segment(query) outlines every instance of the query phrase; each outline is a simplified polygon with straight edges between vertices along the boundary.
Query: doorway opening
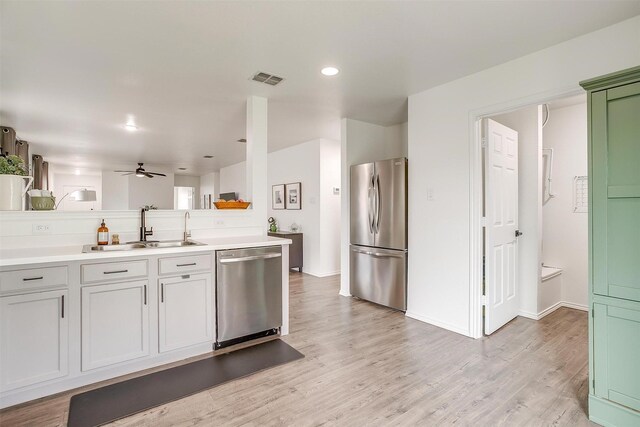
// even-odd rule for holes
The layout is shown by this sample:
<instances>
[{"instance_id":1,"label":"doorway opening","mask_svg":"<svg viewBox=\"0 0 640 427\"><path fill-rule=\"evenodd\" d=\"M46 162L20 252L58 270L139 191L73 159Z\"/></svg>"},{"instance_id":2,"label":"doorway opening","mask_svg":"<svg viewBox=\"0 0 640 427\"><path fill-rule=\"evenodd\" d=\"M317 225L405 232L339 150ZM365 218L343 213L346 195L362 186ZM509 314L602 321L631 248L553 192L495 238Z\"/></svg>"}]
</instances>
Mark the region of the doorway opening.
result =
<instances>
[{"instance_id":1,"label":"doorway opening","mask_svg":"<svg viewBox=\"0 0 640 427\"><path fill-rule=\"evenodd\" d=\"M496 331L518 315L538 320L561 307L587 310L588 288L587 139L587 114L586 95L580 94L526 107L500 114L485 115L481 120L481 133L482 183L481 187L482 233L481 245L482 285L481 311L483 316L482 333L488 335Z\"/></svg>"}]
</instances>

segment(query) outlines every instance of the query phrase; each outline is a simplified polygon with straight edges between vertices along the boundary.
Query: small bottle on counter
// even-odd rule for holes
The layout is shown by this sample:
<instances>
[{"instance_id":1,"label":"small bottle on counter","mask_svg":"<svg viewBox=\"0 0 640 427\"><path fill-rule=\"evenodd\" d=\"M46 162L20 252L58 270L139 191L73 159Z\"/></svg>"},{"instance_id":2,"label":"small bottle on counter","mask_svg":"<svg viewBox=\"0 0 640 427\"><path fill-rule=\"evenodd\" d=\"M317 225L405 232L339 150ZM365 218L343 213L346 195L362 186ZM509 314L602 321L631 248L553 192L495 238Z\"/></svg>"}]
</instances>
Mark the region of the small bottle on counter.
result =
<instances>
[{"instance_id":1,"label":"small bottle on counter","mask_svg":"<svg viewBox=\"0 0 640 427\"><path fill-rule=\"evenodd\" d=\"M112 235L112 245L118 245L120 244L119 239L119 234L115 233L113 234Z\"/></svg>"},{"instance_id":2,"label":"small bottle on counter","mask_svg":"<svg viewBox=\"0 0 640 427\"><path fill-rule=\"evenodd\" d=\"M97 244L100 245L108 245L109 243L109 229L106 227L104 218L103 220L102 218L101 226L98 228L97 233Z\"/></svg>"}]
</instances>

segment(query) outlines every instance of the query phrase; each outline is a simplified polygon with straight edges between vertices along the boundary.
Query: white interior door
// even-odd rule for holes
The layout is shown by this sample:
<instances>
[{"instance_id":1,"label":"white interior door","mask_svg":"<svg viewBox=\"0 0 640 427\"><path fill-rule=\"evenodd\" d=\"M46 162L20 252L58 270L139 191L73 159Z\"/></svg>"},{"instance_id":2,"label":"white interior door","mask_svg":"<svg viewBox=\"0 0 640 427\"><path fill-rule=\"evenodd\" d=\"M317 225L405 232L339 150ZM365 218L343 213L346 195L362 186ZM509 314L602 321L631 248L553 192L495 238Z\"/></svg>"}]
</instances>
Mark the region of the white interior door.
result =
<instances>
[{"instance_id":1,"label":"white interior door","mask_svg":"<svg viewBox=\"0 0 640 427\"><path fill-rule=\"evenodd\" d=\"M485 151L485 262L485 306L484 333L489 335L517 316L519 304L519 297L517 287L517 238L516 234L518 227L518 132L489 119L484 119L483 136L486 142Z\"/></svg>"}]
</instances>

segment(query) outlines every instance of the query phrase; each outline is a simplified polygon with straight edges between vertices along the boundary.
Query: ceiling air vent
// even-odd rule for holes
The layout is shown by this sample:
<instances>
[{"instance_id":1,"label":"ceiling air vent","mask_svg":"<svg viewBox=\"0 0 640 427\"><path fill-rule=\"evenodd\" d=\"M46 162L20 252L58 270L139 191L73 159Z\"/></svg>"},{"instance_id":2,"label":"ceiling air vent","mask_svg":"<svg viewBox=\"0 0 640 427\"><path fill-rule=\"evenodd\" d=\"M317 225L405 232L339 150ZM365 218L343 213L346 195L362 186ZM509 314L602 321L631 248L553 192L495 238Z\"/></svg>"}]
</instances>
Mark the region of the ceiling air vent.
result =
<instances>
[{"instance_id":1,"label":"ceiling air vent","mask_svg":"<svg viewBox=\"0 0 640 427\"><path fill-rule=\"evenodd\" d=\"M252 78L252 80L270 85L274 86L280 83L283 79L284 78L280 77L266 73L262 72L257 72Z\"/></svg>"}]
</instances>

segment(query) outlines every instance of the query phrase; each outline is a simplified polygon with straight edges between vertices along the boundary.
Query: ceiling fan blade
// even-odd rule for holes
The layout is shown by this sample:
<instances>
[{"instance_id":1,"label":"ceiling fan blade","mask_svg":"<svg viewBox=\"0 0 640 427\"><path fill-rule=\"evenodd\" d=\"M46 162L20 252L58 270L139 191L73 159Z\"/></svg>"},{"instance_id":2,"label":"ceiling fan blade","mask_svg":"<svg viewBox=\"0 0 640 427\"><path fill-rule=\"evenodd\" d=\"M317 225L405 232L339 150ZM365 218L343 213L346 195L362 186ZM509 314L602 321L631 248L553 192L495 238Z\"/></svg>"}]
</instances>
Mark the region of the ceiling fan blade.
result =
<instances>
[{"instance_id":1,"label":"ceiling fan blade","mask_svg":"<svg viewBox=\"0 0 640 427\"><path fill-rule=\"evenodd\" d=\"M133 173L136 171L126 170L115 170L112 172L117 173Z\"/></svg>"},{"instance_id":2,"label":"ceiling fan blade","mask_svg":"<svg viewBox=\"0 0 640 427\"><path fill-rule=\"evenodd\" d=\"M165 176L166 178L166 174L161 173L147 172L148 174L160 176Z\"/></svg>"},{"instance_id":3,"label":"ceiling fan blade","mask_svg":"<svg viewBox=\"0 0 640 427\"><path fill-rule=\"evenodd\" d=\"M123 173L121 176L131 175L135 172L126 172L128 173Z\"/></svg>"},{"instance_id":4,"label":"ceiling fan blade","mask_svg":"<svg viewBox=\"0 0 640 427\"><path fill-rule=\"evenodd\" d=\"M141 172L148 178L153 178L153 175L149 173L145 172Z\"/></svg>"}]
</instances>

